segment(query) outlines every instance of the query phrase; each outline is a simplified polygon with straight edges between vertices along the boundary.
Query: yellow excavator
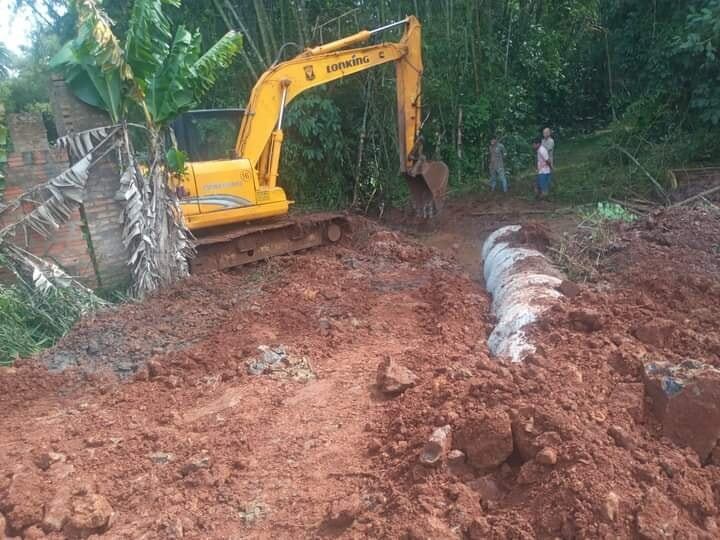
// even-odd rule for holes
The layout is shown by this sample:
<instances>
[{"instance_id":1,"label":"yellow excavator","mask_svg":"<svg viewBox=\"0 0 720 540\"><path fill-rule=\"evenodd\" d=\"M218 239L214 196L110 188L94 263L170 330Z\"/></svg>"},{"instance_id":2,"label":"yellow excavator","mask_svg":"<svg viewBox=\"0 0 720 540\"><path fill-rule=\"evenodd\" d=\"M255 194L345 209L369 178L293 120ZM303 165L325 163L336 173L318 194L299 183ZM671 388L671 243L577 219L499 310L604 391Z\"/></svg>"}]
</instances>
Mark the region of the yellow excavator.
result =
<instances>
[{"instance_id":1,"label":"yellow excavator","mask_svg":"<svg viewBox=\"0 0 720 540\"><path fill-rule=\"evenodd\" d=\"M427 160L422 152L421 89L423 67L421 49L421 25L414 15L374 30L365 30L339 40L307 49L294 58L271 66L255 84L246 108L192 111L180 117L172 127L178 146L189 155L186 172L178 187L184 218L196 238L197 256L192 263L192 272L197 273L231 267L340 240L346 219L343 214L312 214L295 217L287 216L291 202L278 182L280 157L283 140L283 117L287 106L298 95L311 88L392 62L396 65L397 105L400 170L409 185L412 203L419 215L426 218L433 217L440 209L445 196L449 174L446 163ZM384 43L352 48L379 33L400 25L404 25L404 33L398 43Z\"/></svg>"}]
</instances>

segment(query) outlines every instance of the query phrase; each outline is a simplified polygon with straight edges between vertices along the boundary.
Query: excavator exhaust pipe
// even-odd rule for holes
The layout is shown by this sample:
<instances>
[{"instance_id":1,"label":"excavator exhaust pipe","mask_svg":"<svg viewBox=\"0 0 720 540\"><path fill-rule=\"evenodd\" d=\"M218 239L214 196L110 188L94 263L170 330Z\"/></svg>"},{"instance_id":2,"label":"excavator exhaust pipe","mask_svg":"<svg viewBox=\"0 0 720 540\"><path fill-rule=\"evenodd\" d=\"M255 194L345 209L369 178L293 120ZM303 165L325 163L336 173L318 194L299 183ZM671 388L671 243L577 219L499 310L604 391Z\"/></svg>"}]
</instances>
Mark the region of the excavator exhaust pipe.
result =
<instances>
[{"instance_id":1,"label":"excavator exhaust pipe","mask_svg":"<svg viewBox=\"0 0 720 540\"><path fill-rule=\"evenodd\" d=\"M441 211L446 196L449 176L449 168L444 162L421 159L415 163L410 171L404 174L410 191L411 201L418 217L426 219L434 218Z\"/></svg>"}]
</instances>

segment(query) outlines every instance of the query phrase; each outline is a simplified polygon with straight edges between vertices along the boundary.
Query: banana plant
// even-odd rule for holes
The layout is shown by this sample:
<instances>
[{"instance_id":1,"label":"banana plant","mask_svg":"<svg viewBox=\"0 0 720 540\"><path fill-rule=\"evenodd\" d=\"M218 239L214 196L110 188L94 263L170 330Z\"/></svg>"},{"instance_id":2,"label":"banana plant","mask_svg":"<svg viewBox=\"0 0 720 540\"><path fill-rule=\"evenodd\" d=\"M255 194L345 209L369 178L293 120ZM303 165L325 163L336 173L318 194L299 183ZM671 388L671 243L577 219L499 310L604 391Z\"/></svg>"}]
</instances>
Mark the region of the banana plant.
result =
<instances>
[{"instance_id":1,"label":"banana plant","mask_svg":"<svg viewBox=\"0 0 720 540\"><path fill-rule=\"evenodd\" d=\"M181 26L174 28L164 10L166 6L179 7L182 0L135 0L131 7L127 33L122 41L113 31L113 23L96 0L76 0L78 24L76 37L64 45L51 62L51 67L63 74L68 85L78 98L90 105L106 110L113 124L121 128L117 136L118 160L121 168L118 198L124 205L124 222L123 240L127 249L135 293L139 295L170 283L188 273L187 259L192 253L191 237L184 223L176 194L169 186L169 178L178 153L170 149L170 164L165 145L165 133L174 118L197 105L205 93L213 86L220 71L229 66L242 47L242 36L231 30L203 54L200 33ZM148 140L148 158L137 158L128 130L139 125L128 120L136 117L144 118L142 128ZM71 144L71 153L74 159L83 159L83 155L72 150L83 144ZM84 149L90 152L93 144L85 144Z\"/></svg>"}]
</instances>

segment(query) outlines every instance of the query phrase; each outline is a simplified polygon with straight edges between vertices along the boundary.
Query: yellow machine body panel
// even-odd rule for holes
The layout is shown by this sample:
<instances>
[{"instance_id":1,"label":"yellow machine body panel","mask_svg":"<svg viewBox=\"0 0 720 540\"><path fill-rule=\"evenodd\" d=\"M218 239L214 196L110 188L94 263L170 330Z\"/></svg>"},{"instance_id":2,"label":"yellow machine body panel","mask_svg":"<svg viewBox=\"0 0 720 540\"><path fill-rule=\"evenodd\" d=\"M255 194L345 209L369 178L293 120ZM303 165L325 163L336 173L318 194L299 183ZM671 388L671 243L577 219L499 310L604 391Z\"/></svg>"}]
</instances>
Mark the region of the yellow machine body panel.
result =
<instances>
[{"instance_id":1,"label":"yellow machine body panel","mask_svg":"<svg viewBox=\"0 0 720 540\"><path fill-rule=\"evenodd\" d=\"M290 203L283 189L279 187L267 189L258 186L254 171L248 159L232 159L189 163L186 175L183 180L184 195L181 200L182 211L191 230L224 225L238 222L249 221L286 214Z\"/></svg>"}]
</instances>

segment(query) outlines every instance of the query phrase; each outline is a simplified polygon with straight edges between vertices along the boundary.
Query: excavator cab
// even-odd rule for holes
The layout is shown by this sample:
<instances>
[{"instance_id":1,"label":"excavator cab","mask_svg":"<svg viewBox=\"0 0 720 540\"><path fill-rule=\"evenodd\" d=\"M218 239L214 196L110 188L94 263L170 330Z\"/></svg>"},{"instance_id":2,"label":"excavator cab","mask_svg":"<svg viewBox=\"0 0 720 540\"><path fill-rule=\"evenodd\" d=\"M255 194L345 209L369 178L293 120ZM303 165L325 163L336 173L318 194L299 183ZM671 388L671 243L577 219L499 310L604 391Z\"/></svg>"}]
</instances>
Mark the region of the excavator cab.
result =
<instances>
[{"instance_id":1,"label":"excavator cab","mask_svg":"<svg viewBox=\"0 0 720 540\"><path fill-rule=\"evenodd\" d=\"M176 138L178 148L186 153L190 162L197 162L224 159L232 159L235 155L235 144L239 128L245 109L208 109L206 110L195 110L184 113L174 120L171 126Z\"/></svg>"}]
</instances>

